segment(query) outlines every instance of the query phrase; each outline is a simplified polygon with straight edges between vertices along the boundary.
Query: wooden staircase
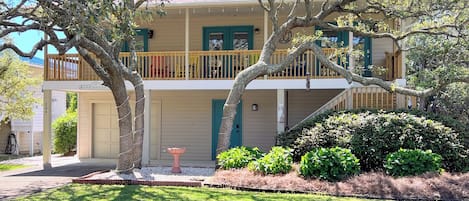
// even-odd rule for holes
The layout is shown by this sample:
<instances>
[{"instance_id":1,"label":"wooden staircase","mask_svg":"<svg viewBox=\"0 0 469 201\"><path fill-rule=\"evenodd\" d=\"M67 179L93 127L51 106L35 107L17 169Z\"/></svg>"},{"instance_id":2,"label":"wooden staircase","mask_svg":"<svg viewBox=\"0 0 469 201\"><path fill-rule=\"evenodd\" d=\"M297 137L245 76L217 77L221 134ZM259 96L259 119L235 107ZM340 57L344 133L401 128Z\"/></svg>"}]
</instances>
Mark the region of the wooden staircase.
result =
<instances>
[{"instance_id":1,"label":"wooden staircase","mask_svg":"<svg viewBox=\"0 0 469 201\"><path fill-rule=\"evenodd\" d=\"M391 93L379 87L375 86L361 86L359 87L353 87L346 89L333 98L325 104L292 127L290 128L293 129L303 122L315 116L328 110L334 110L336 111L348 109L376 109L391 110L401 108L406 108L409 100L414 107L416 104L416 98L408 96L395 93Z\"/></svg>"}]
</instances>

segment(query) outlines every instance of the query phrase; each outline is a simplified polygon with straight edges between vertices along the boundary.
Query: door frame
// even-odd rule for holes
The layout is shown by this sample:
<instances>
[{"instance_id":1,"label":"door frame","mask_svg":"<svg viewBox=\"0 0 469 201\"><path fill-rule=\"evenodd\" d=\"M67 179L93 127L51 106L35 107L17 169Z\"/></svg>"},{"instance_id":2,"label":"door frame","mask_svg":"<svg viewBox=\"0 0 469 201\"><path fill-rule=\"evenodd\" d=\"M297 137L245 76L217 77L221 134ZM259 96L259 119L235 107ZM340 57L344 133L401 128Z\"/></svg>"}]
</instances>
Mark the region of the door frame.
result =
<instances>
[{"instance_id":1,"label":"door frame","mask_svg":"<svg viewBox=\"0 0 469 201\"><path fill-rule=\"evenodd\" d=\"M221 32L224 34L223 37L223 50L233 50L233 46L232 42L233 38L233 32L248 32L248 49L251 50L253 49L253 32L254 26L250 25L244 25L240 26L219 26L207 27L203 27L203 38L202 42L203 42L202 46L204 51L208 51L209 50L208 39L210 33L213 32Z\"/></svg>"},{"instance_id":2,"label":"door frame","mask_svg":"<svg viewBox=\"0 0 469 201\"><path fill-rule=\"evenodd\" d=\"M218 102L218 103L222 102L224 106L225 100L226 99L212 99L212 132L211 155L211 159L214 160L216 159L216 151L218 143L218 134L221 122L221 118L223 117L223 108L221 111L220 119L216 119L217 115L216 103ZM239 132L240 132L238 141L240 145L234 145L237 146L241 146L243 143L243 124L242 110L243 112L242 105L242 101L240 101L237 107L235 119L233 125L238 124L239 126ZM234 138L230 137L230 146L228 147L233 147L231 144ZM230 135L233 136L232 134L234 129L232 128Z\"/></svg>"}]
</instances>

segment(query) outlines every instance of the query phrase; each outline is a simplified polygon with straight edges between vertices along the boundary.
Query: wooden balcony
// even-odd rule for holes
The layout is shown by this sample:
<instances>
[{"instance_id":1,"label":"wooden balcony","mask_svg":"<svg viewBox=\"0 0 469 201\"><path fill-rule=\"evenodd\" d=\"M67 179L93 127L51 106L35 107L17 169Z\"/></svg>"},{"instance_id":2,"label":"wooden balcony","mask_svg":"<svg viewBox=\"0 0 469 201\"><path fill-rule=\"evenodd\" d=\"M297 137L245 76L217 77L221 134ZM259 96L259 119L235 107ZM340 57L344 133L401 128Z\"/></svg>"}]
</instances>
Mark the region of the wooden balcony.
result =
<instances>
[{"instance_id":1,"label":"wooden balcony","mask_svg":"<svg viewBox=\"0 0 469 201\"><path fill-rule=\"evenodd\" d=\"M187 53L183 51L153 52L137 52L137 64L136 71L139 72L144 80L232 80L241 71L258 61L261 50L248 50L240 51L233 50L229 51L191 51ZM77 81L94 80L100 80L91 67L77 54L55 55L50 53L45 62L44 78L48 81L60 81L73 80ZM308 51L296 58L295 61L282 72L277 73L266 76L267 79L305 79L308 74L311 79L321 79L340 78L337 74L319 63L312 52ZM279 50L274 53L270 63L278 63L284 59L287 54L287 50ZM128 65L130 60L129 53L121 53L120 58L124 65ZM335 49L324 49L324 52L329 55L334 53ZM189 57L186 64L186 55Z\"/></svg>"}]
</instances>

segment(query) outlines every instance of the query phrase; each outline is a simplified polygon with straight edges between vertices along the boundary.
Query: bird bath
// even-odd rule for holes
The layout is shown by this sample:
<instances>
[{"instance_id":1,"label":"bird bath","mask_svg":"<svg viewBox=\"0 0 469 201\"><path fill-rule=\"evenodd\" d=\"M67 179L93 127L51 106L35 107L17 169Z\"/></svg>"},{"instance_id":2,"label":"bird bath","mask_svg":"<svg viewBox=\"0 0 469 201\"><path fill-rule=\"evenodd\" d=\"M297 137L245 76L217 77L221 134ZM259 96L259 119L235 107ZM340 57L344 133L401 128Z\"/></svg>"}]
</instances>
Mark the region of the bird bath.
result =
<instances>
[{"instance_id":1,"label":"bird bath","mask_svg":"<svg viewBox=\"0 0 469 201\"><path fill-rule=\"evenodd\" d=\"M181 154L185 153L186 149L185 148L169 147L171 148L167 148L167 152L173 155L173 164L171 172L174 173L181 173L180 162L180 160L179 159Z\"/></svg>"}]
</instances>

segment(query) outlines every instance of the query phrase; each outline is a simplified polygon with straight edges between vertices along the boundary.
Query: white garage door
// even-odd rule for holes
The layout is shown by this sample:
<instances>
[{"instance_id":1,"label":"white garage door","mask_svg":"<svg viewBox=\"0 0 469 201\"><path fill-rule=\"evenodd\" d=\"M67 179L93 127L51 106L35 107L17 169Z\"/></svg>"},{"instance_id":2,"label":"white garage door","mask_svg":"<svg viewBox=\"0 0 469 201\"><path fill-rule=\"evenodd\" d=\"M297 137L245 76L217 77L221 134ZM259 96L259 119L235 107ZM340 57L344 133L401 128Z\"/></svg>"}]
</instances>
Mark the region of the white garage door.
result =
<instances>
[{"instance_id":1,"label":"white garage door","mask_svg":"<svg viewBox=\"0 0 469 201\"><path fill-rule=\"evenodd\" d=\"M93 158L109 158L113 159L118 158L119 146L119 131L117 117L117 112L115 107L110 103L94 103L93 106Z\"/></svg>"}]
</instances>

